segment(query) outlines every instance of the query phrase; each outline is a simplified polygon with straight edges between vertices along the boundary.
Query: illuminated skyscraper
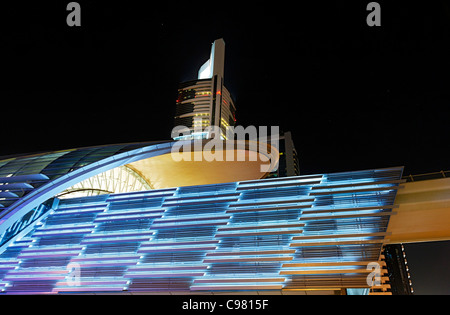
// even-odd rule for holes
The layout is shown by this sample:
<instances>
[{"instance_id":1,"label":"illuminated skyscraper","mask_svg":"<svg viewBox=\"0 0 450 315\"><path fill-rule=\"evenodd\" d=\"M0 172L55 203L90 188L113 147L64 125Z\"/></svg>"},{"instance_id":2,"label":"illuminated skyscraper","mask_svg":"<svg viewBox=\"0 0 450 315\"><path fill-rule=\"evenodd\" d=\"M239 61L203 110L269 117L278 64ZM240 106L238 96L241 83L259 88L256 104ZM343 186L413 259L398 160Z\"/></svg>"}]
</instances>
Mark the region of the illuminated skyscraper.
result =
<instances>
[{"instance_id":1,"label":"illuminated skyscraper","mask_svg":"<svg viewBox=\"0 0 450 315\"><path fill-rule=\"evenodd\" d=\"M287 132L282 132L278 135L279 145L278 149L279 153L279 161L278 168L267 176L270 178L277 177L281 177L296 176L300 175L300 171L298 154L293 141L292 136L290 131L285 131Z\"/></svg>"},{"instance_id":2,"label":"illuminated skyscraper","mask_svg":"<svg viewBox=\"0 0 450 315\"><path fill-rule=\"evenodd\" d=\"M190 139L197 138L202 139L211 137L211 133L207 128L211 126L216 126L220 128L221 137L226 140L227 127L235 125L235 114L236 108L229 92L224 85L224 71L225 49L225 43L223 39L216 39L212 45L210 57L201 67L198 72L198 79L181 83L179 87L174 122L174 126L184 126L189 128L189 136L185 133L182 137L173 136L174 139Z\"/></svg>"}]
</instances>

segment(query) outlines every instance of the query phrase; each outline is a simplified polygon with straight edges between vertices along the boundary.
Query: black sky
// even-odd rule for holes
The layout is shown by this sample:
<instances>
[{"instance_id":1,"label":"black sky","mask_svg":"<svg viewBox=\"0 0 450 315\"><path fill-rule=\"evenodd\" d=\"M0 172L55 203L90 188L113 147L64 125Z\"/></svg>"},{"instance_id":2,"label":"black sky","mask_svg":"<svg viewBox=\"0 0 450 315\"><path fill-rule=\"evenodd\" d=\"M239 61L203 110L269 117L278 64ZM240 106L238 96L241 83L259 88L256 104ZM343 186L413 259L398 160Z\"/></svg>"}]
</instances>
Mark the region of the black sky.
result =
<instances>
[{"instance_id":1,"label":"black sky","mask_svg":"<svg viewBox=\"0 0 450 315\"><path fill-rule=\"evenodd\" d=\"M225 83L236 100L238 125L274 126L291 131L300 157L302 174L324 173L405 165L405 175L450 169L448 156L450 99L450 3L446 1L381 1L381 27L369 27L366 23L368 1L256 2L206 2L174 2L154 3L81 1L81 27L67 27L67 1L44 1L2 3L0 21L1 65L0 99L2 136L0 142L0 155L6 155L104 144L168 139L172 126L178 82L196 78L197 70L209 57L210 43L222 36L226 43ZM448 286L444 293L450 294Z\"/></svg>"}]
</instances>

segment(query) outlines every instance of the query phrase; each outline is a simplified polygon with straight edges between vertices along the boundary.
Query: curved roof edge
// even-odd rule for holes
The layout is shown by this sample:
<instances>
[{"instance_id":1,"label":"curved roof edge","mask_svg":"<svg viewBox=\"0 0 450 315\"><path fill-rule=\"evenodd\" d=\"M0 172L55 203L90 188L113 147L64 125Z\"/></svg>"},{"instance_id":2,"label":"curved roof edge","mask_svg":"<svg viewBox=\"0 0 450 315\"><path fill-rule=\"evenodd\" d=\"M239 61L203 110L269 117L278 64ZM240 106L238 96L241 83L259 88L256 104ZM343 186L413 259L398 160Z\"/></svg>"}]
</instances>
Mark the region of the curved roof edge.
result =
<instances>
[{"instance_id":1,"label":"curved roof edge","mask_svg":"<svg viewBox=\"0 0 450 315\"><path fill-rule=\"evenodd\" d=\"M30 192L15 202L5 210L0 218L0 245L4 244L6 240L2 240L7 232L10 239L24 228L23 224L15 224L18 222L31 211L60 192L83 180L95 175L114 168L123 165L142 159L148 158L162 154L165 154L170 152L174 142L165 142L143 147L113 155L79 168L48 182ZM12 233L11 228L17 229L16 233Z\"/></svg>"},{"instance_id":2,"label":"curved roof edge","mask_svg":"<svg viewBox=\"0 0 450 315\"><path fill-rule=\"evenodd\" d=\"M182 145L181 148L189 148L196 142L161 141L153 144L147 143L139 143L92 147L53 152L38 155L44 158L52 156L56 153L61 154L51 160L50 164L44 166L38 174L24 174L25 179L40 175L45 177L39 185L21 196L0 213L0 247L5 244L32 223L48 214L47 209L43 211L39 208L47 201L47 207L51 208L48 201L59 193L79 182L96 175L123 165L128 165L136 162L150 160L163 157L164 168L157 174L161 177L172 177L174 169L179 172L179 161L173 160L172 150L179 152L178 145L185 143L187 147ZM242 161L238 164L228 164L225 169L223 164L219 163L212 165L208 162L199 164L196 169L204 171L203 177L208 176L214 178L217 183L222 182L237 181L243 168L249 165L253 162ZM248 141L244 141L246 146L240 148L250 154L264 154L272 167L274 158L278 159L278 150L271 150L261 151L259 145L249 145ZM261 171L262 163L257 163L252 166L255 170L249 179L259 179L264 177L272 170ZM22 170L31 156L18 158L15 167ZM53 169L60 167L55 176L47 176L41 172L49 170L48 165ZM17 170L13 177L4 177L4 182L11 182L20 177L21 172ZM198 177L194 177L187 184L196 185L203 184ZM155 172L158 167L154 165L148 169L147 173ZM183 166L185 170L190 168L193 164L187 163ZM178 185L180 183L175 181L175 186L170 187L185 186L186 183ZM237 147L232 146L231 151L239 151ZM70 153L76 157L66 157ZM228 175L223 177L224 169ZM204 150L202 145L199 150ZM80 151L80 156L75 154ZM21 158L25 163L21 164ZM62 157L63 161L57 160ZM82 149L87 150L81 153ZM229 171L234 168L234 172Z\"/></svg>"}]
</instances>

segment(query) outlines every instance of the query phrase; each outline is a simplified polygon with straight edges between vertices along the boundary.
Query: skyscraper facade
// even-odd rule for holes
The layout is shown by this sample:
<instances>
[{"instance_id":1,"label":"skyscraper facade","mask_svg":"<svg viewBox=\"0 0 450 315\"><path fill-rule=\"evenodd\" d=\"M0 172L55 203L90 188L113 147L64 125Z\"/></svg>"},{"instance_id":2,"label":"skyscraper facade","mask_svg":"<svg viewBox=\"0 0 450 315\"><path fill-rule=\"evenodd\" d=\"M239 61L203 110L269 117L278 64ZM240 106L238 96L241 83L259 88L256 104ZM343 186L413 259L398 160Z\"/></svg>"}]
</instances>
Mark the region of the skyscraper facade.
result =
<instances>
[{"instance_id":1,"label":"skyscraper facade","mask_svg":"<svg viewBox=\"0 0 450 315\"><path fill-rule=\"evenodd\" d=\"M383 251L384 260L386 263L387 271L387 275L389 279L389 288L393 295L412 295L414 291L413 290L411 277L409 272L409 268L407 263L405 250L403 244L390 244L384 246Z\"/></svg>"},{"instance_id":2,"label":"skyscraper facade","mask_svg":"<svg viewBox=\"0 0 450 315\"><path fill-rule=\"evenodd\" d=\"M300 175L299 157L293 141L291 131L287 131L285 132L281 132L278 136L278 146L279 156L278 167L275 171L270 173L268 176L270 178L296 176Z\"/></svg>"},{"instance_id":3,"label":"skyscraper facade","mask_svg":"<svg viewBox=\"0 0 450 315\"><path fill-rule=\"evenodd\" d=\"M230 93L227 89L224 84L225 43L223 39L216 39L212 45L210 57L201 67L198 72L197 80L190 81L181 83L178 90L178 97L176 101L176 106L174 122L174 126L184 126L188 128L188 132L185 132L183 136L174 135L173 138L178 140L183 139L204 139L212 137L211 130L207 127L216 126L219 128L220 135L215 135L227 140L227 127L234 126L236 120L235 116L236 110L235 105Z\"/></svg>"}]
</instances>

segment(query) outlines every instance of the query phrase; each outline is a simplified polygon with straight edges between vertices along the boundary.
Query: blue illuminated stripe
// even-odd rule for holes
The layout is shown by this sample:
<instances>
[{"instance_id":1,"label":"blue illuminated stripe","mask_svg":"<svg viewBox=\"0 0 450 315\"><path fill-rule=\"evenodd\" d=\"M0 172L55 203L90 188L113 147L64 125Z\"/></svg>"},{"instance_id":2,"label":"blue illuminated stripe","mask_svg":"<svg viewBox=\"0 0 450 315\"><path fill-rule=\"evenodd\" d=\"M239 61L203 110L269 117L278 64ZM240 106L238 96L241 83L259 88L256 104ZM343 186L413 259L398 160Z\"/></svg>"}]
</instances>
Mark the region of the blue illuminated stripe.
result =
<instances>
[{"instance_id":1,"label":"blue illuminated stripe","mask_svg":"<svg viewBox=\"0 0 450 315\"><path fill-rule=\"evenodd\" d=\"M139 265L131 267L128 268L127 272L140 272L147 271L145 272L163 271L165 272L170 271L174 271L201 270L205 270L209 267L205 265L168 265L146 264L139 264Z\"/></svg>"},{"instance_id":2,"label":"blue illuminated stripe","mask_svg":"<svg viewBox=\"0 0 450 315\"><path fill-rule=\"evenodd\" d=\"M238 197L242 194L238 193L213 193L209 192L204 195L200 194L191 194L187 195L179 194L175 196L165 198L165 203L178 201L181 203L189 201L187 200L206 201L218 201L226 199L237 199L232 197Z\"/></svg>"},{"instance_id":3,"label":"blue illuminated stripe","mask_svg":"<svg viewBox=\"0 0 450 315\"><path fill-rule=\"evenodd\" d=\"M77 256L79 255L79 251L73 250L75 251L64 251L42 252L28 253L30 252L20 254L18 257L19 259L32 258L41 258L60 257L68 257Z\"/></svg>"},{"instance_id":4,"label":"blue illuminated stripe","mask_svg":"<svg viewBox=\"0 0 450 315\"><path fill-rule=\"evenodd\" d=\"M324 175L305 175L301 176L295 176L279 178L272 178L268 179L256 180L242 181L238 182L238 188L246 186L255 187L264 187L264 185L278 184L282 185L284 183L295 183L299 185L306 184L312 181L316 182L317 181L322 181Z\"/></svg>"},{"instance_id":5,"label":"blue illuminated stripe","mask_svg":"<svg viewBox=\"0 0 450 315\"><path fill-rule=\"evenodd\" d=\"M247 230L251 230L272 229L282 229L293 228L302 227L306 225L302 223L298 223L300 224L280 224L270 225L266 224L256 225L242 225L244 224L238 225L231 225L224 228L218 228L218 231L228 231Z\"/></svg>"},{"instance_id":6,"label":"blue illuminated stripe","mask_svg":"<svg viewBox=\"0 0 450 315\"><path fill-rule=\"evenodd\" d=\"M62 281L56 282L57 290L61 291L65 288L71 288L72 291L77 289L77 287L91 288L109 286L116 286L120 287L120 289L127 285L129 281L125 279L121 278L113 277L100 277L90 278L86 277L79 281L79 284L73 285L68 285L72 282Z\"/></svg>"},{"instance_id":7,"label":"blue illuminated stripe","mask_svg":"<svg viewBox=\"0 0 450 315\"><path fill-rule=\"evenodd\" d=\"M53 214L56 215L54 216L71 214L84 213L92 213L103 212L107 209L104 207L96 207L78 208L74 208L70 207L72 208L67 208L60 210L59 210Z\"/></svg>"},{"instance_id":8,"label":"blue illuminated stripe","mask_svg":"<svg viewBox=\"0 0 450 315\"><path fill-rule=\"evenodd\" d=\"M249 232L245 232L225 233L217 233L216 236L217 238L234 237L256 236L271 235L275 235L290 234L288 235L295 234L301 234L303 230L278 230L276 231L265 231Z\"/></svg>"},{"instance_id":9,"label":"blue illuminated stripe","mask_svg":"<svg viewBox=\"0 0 450 315\"><path fill-rule=\"evenodd\" d=\"M290 261L294 258L292 257L279 256L273 257L258 257L260 256L254 257L246 256L243 258L214 258L206 259L202 262L207 263L216 263L237 262L254 262L273 261Z\"/></svg>"},{"instance_id":10,"label":"blue illuminated stripe","mask_svg":"<svg viewBox=\"0 0 450 315\"><path fill-rule=\"evenodd\" d=\"M118 259L112 260L108 260L98 259L100 260L90 261L77 261L77 263L82 267L80 268L93 267L115 267L132 266L137 264L137 261L133 259L129 260L125 260Z\"/></svg>"},{"instance_id":11,"label":"blue illuminated stripe","mask_svg":"<svg viewBox=\"0 0 450 315\"><path fill-rule=\"evenodd\" d=\"M281 283L285 282L286 278L284 277L272 277L262 275L256 278L237 277L231 276L227 278L211 277L204 277L201 279L196 279L195 278L194 283L245 283L269 283L274 282Z\"/></svg>"},{"instance_id":12,"label":"blue illuminated stripe","mask_svg":"<svg viewBox=\"0 0 450 315\"><path fill-rule=\"evenodd\" d=\"M259 283L254 285L244 284L239 284L219 285L215 285L211 284L207 285L193 285L189 288L193 291L239 291L244 290L242 291L251 290L280 290L284 287L281 285L277 285L269 284L267 285Z\"/></svg>"},{"instance_id":13,"label":"blue illuminated stripe","mask_svg":"<svg viewBox=\"0 0 450 315\"><path fill-rule=\"evenodd\" d=\"M228 220L232 217L230 216L225 216L221 215L213 216L209 214L206 216L199 215L195 215L189 216L190 215L185 215L182 217L174 219L172 218L163 218L154 220L153 223L154 225L158 224L171 223L178 223L193 221L201 221L201 222L214 220L215 221L224 220Z\"/></svg>"},{"instance_id":14,"label":"blue illuminated stripe","mask_svg":"<svg viewBox=\"0 0 450 315\"><path fill-rule=\"evenodd\" d=\"M158 190L142 192L137 192L121 193L109 195L105 201L110 202L129 201L149 198L164 197L168 197L173 196L174 192L175 194L176 189L166 189L162 190Z\"/></svg>"},{"instance_id":15,"label":"blue illuminated stripe","mask_svg":"<svg viewBox=\"0 0 450 315\"><path fill-rule=\"evenodd\" d=\"M198 272L176 271L166 272L160 271L151 271L151 272L129 273L125 277L132 278L152 278L171 277L201 277L206 273L202 272Z\"/></svg>"},{"instance_id":16,"label":"blue illuminated stripe","mask_svg":"<svg viewBox=\"0 0 450 315\"><path fill-rule=\"evenodd\" d=\"M223 220L203 220L205 221L200 220L200 222L191 222L191 221L186 223L182 221L183 222L168 223L170 224L164 223L156 223L152 224L151 229L159 230L164 229L172 229L190 227L203 227L212 226L227 225L229 221Z\"/></svg>"},{"instance_id":17,"label":"blue illuminated stripe","mask_svg":"<svg viewBox=\"0 0 450 315\"><path fill-rule=\"evenodd\" d=\"M213 253L207 253L206 256L232 256L253 255L270 255L289 254L293 254L297 251L291 249L271 250L256 250L253 248L249 248L249 250L241 249L243 250L233 252L225 251L221 252L217 251Z\"/></svg>"},{"instance_id":18,"label":"blue illuminated stripe","mask_svg":"<svg viewBox=\"0 0 450 315\"><path fill-rule=\"evenodd\" d=\"M96 261L103 260L101 261L120 260L137 260L141 257L140 255L120 254L115 253L110 255L106 254L100 255L96 254L86 255L81 255L75 258L71 258L71 262L79 262L92 261Z\"/></svg>"},{"instance_id":19,"label":"blue illuminated stripe","mask_svg":"<svg viewBox=\"0 0 450 315\"><path fill-rule=\"evenodd\" d=\"M97 214L97 218L112 217L116 217L133 215L146 214L158 214L163 213L167 210L159 207L158 208L150 209L140 209L142 210L136 209L125 210L115 211L109 211Z\"/></svg>"},{"instance_id":20,"label":"blue illuminated stripe","mask_svg":"<svg viewBox=\"0 0 450 315\"><path fill-rule=\"evenodd\" d=\"M131 230L131 232L111 233L104 233L106 232L90 234L86 235L84 240L102 239L109 238L122 238L138 236L143 236L148 237L146 236L151 236L155 233L152 231L139 231Z\"/></svg>"},{"instance_id":21,"label":"blue illuminated stripe","mask_svg":"<svg viewBox=\"0 0 450 315\"><path fill-rule=\"evenodd\" d=\"M50 179L45 175L43 174L31 174L29 175L21 175L6 177L0 177L0 183L20 183L38 181L45 181Z\"/></svg>"},{"instance_id":22,"label":"blue illuminated stripe","mask_svg":"<svg viewBox=\"0 0 450 315\"><path fill-rule=\"evenodd\" d=\"M55 228L57 227L45 229L36 229L35 236L50 236L67 235L86 234L91 232L95 227L95 225L80 225L82 226L61 227Z\"/></svg>"},{"instance_id":23,"label":"blue illuminated stripe","mask_svg":"<svg viewBox=\"0 0 450 315\"><path fill-rule=\"evenodd\" d=\"M145 253L166 252L170 252L189 251L209 251L214 250L218 247L209 246L205 246L187 247L183 246L179 247L174 246L172 247L167 247L149 248L141 247L138 252L139 253Z\"/></svg>"},{"instance_id":24,"label":"blue illuminated stripe","mask_svg":"<svg viewBox=\"0 0 450 315\"><path fill-rule=\"evenodd\" d=\"M26 248L21 251L21 253L43 253L48 252L69 251L79 251L83 249L83 247L78 245L65 245L57 246L59 245L53 246L45 246L37 247L35 246Z\"/></svg>"},{"instance_id":25,"label":"blue illuminated stripe","mask_svg":"<svg viewBox=\"0 0 450 315\"><path fill-rule=\"evenodd\" d=\"M66 224L56 225L56 224L46 227L48 226L39 226L34 230L40 232L65 230L88 229L92 229L96 227L96 225L91 223L83 224L85 223L76 223L72 224L68 223Z\"/></svg>"},{"instance_id":26,"label":"blue illuminated stripe","mask_svg":"<svg viewBox=\"0 0 450 315\"><path fill-rule=\"evenodd\" d=\"M142 219L146 218L151 219L160 218L163 216L160 214L158 214L152 211L153 212L141 214L125 214L117 215L117 216L113 214L100 217L98 217L93 221L96 223L100 222L117 221L123 221L133 219ZM163 209L160 213L164 212L164 210Z\"/></svg>"},{"instance_id":27,"label":"blue illuminated stripe","mask_svg":"<svg viewBox=\"0 0 450 315\"><path fill-rule=\"evenodd\" d=\"M198 200L194 200L188 199L191 201L183 200L176 200L172 201L170 200L166 200L163 205L164 207L175 206L197 205L204 204L216 203L220 202L224 203L229 202L234 202L240 200L236 197L208 197L210 198L206 198Z\"/></svg>"}]
</instances>

